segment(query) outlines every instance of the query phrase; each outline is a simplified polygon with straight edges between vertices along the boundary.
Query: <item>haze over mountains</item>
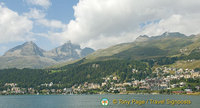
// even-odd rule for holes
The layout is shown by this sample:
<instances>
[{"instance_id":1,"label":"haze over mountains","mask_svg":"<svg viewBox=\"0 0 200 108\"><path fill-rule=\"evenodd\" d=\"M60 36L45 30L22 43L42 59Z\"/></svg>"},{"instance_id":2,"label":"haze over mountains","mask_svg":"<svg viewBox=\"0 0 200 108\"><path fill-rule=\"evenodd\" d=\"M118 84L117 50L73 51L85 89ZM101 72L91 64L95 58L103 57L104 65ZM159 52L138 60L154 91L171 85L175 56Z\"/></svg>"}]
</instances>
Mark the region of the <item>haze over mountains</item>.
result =
<instances>
[{"instance_id":1,"label":"haze over mountains","mask_svg":"<svg viewBox=\"0 0 200 108\"><path fill-rule=\"evenodd\" d=\"M52 65L58 63L66 61L70 61L78 59L84 57L93 52L94 52L94 50L90 48L87 48L81 49L79 45L72 44L70 41L61 46L49 51L46 51L38 47L34 42L31 41L15 47L9 50L1 57L0 58L0 67L1 69L8 68L41 68Z\"/></svg>"}]
</instances>

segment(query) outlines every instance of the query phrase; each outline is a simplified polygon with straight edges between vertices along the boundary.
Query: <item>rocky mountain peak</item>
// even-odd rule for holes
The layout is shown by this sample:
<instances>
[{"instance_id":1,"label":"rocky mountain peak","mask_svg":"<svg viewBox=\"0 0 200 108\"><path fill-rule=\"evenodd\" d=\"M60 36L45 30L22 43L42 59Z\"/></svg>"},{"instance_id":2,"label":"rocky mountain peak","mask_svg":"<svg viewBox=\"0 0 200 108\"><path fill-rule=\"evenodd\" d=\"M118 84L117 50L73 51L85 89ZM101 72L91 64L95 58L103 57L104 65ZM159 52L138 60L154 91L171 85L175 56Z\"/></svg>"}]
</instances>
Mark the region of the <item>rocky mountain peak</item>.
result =
<instances>
[{"instance_id":1,"label":"rocky mountain peak","mask_svg":"<svg viewBox=\"0 0 200 108\"><path fill-rule=\"evenodd\" d=\"M80 49L80 45L72 44L70 41L65 43L61 46L56 48L59 49L62 51L68 51L70 49Z\"/></svg>"},{"instance_id":2,"label":"rocky mountain peak","mask_svg":"<svg viewBox=\"0 0 200 108\"><path fill-rule=\"evenodd\" d=\"M25 42L24 44L20 45L17 46L7 51L3 56L43 56L43 54L44 50L38 47L34 42L30 41L31 42Z\"/></svg>"},{"instance_id":3,"label":"rocky mountain peak","mask_svg":"<svg viewBox=\"0 0 200 108\"><path fill-rule=\"evenodd\" d=\"M146 35L140 35L140 36L136 38L135 42L143 42L148 40L150 38Z\"/></svg>"},{"instance_id":4,"label":"rocky mountain peak","mask_svg":"<svg viewBox=\"0 0 200 108\"><path fill-rule=\"evenodd\" d=\"M69 61L81 58L82 57L86 56L91 53L95 51L94 50L90 48L91 49L87 48L89 49L82 49L81 50L80 45L74 44L70 42L72 41L69 41L60 46L50 51L46 52L45 51L45 56L53 59L57 61Z\"/></svg>"},{"instance_id":5,"label":"rocky mountain peak","mask_svg":"<svg viewBox=\"0 0 200 108\"><path fill-rule=\"evenodd\" d=\"M29 42L25 42L24 44L29 45L37 45L32 41L27 41Z\"/></svg>"},{"instance_id":6,"label":"rocky mountain peak","mask_svg":"<svg viewBox=\"0 0 200 108\"><path fill-rule=\"evenodd\" d=\"M173 37L183 37L187 36L183 34L178 32L166 32L162 34L161 37L170 37L168 36Z\"/></svg>"},{"instance_id":7,"label":"rocky mountain peak","mask_svg":"<svg viewBox=\"0 0 200 108\"><path fill-rule=\"evenodd\" d=\"M85 47L86 48L82 49L81 54L82 57L84 57L94 52L95 50L91 48Z\"/></svg>"},{"instance_id":8,"label":"rocky mountain peak","mask_svg":"<svg viewBox=\"0 0 200 108\"><path fill-rule=\"evenodd\" d=\"M52 65L56 63L69 61L79 59L93 52L94 52L94 50L90 48L86 48L82 49L81 50L80 45L74 44L69 41L62 45L50 51L46 51L38 47L33 41L28 41L30 42L26 42L21 45L19 45L9 50L1 57L0 58L0 68L39 68Z\"/></svg>"}]
</instances>

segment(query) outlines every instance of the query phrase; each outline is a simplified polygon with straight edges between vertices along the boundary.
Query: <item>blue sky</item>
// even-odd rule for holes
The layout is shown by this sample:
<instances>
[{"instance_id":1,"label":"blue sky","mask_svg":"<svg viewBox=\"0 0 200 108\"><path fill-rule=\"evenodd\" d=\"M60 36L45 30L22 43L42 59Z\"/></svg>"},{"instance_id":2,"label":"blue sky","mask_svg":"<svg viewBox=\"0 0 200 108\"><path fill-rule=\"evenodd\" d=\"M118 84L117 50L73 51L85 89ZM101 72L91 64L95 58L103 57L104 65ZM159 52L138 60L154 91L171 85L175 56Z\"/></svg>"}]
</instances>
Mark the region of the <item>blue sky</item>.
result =
<instances>
[{"instance_id":1,"label":"blue sky","mask_svg":"<svg viewBox=\"0 0 200 108\"><path fill-rule=\"evenodd\" d=\"M9 49L28 41L34 41L37 45L45 50L50 50L70 40L72 43L79 44L83 47L90 47L97 50L121 43L132 42L140 35L145 35L154 36L159 35L165 32L180 32L188 35L200 33L199 25L200 25L200 0L147 0L77 0L0 0L0 56Z\"/></svg>"},{"instance_id":2,"label":"blue sky","mask_svg":"<svg viewBox=\"0 0 200 108\"><path fill-rule=\"evenodd\" d=\"M63 23L69 23L70 20L74 18L74 13L73 6L77 4L78 2L78 0L51 0L51 5L48 9L47 8L45 12L47 13L46 18L49 19L53 19L63 21ZM35 8L44 10L46 9L44 9L40 6L32 5L25 2L25 0L0 0L0 2L6 3L4 4L10 9L19 13L20 14L24 14L22 13L27 12L31 9L29 8Z\"/></svg>"},{"instance_id":3,"label":"blue sky","mask_svg":"<svg viewBox=\"0 0 200 108\"><path fill-rule=\"evenodd\" d=\"M74 19L74 11L73 6L77 4L78 2L78 0L51 0L51 5L46 9L39 5L34 5L26 2L26 0L0 0L1 3L4 3L5 7L6 7L11 10L18 13L20 15L24 15L22 14L27 13L31 10L29 9L37 9L43 11L46 15L45 14L45 19L50 20L57 20L63 23L64 24L68 24L70 20ZM49 50L60 45L57 43L52 43L48 38L40 36L35 36L35 38L33 41L36 43L42 48L46 50ZM1 55L7 50L17 45L23 44L26 40L24 41L18 41L10 42L0 43L0 55ZM36 24L36 25L33 26L32 31L32 32L37 33L47 33L49 29L48 27L41 26ZM34 21L34 19L30 19L33 21Z\"/></svg>"}]
</instances>

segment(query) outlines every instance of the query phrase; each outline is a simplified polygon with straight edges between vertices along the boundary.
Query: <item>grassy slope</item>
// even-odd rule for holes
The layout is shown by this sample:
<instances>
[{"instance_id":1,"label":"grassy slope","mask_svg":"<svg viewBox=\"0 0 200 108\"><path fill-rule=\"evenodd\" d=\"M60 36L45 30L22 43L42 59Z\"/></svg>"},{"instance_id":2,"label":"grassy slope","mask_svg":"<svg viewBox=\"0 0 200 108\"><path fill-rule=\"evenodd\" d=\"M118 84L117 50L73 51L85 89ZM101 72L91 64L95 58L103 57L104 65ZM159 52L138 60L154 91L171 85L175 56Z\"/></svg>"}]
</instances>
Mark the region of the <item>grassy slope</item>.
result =
<instances>
[{"instance_id":1,"label":"grassy slope","mask_svg":"<svg viewBox=\"0 0 200 108\"><path fill-rule=\"evenodd\" d=\"M52 60L47 58L34 56L35 57L30 56L30 57L28 56L26 57L0 57L0 60L3 62L0 62L0 69L3 68L14 68L14 67L22 69L20 68L31 68L36 69L45 67L51 65L56 64L56 62Z\"/></svg>"},{"instance_id":2,"label":"grassy slope","mask_svg":"<svg viewBox=\"0 0 200 108\"><path fill-rule=\"evenodd\" d=\"M191 39L193 42L193 43L183 48L189 49L184 53L188 55L190 52L198 47L200 47L200 35L195 36L191 37Z\"/></svg>"},{"instance_id":3,"label":"grassy slope","mask_svg":"<svg viewBox=\"0 0 200 108\"><path fill-rule=\"evenodd\" d=\"M176 37L167 37L165 38L153 40L147 42L141 43L137 43L137 45L130 48L115 55L116 57L123 58L141 59L151 58L165 56L171 56L180 54L180 49L183 48L188 45L192 44L192 40L187 37L180 38Z\"/></svg>"},{"instance_id":4,"label":"grassy slope","mask_svg":"<svg viewBox=\"0 0 200 108\"><path fill-rule=\"evenodd\" d=\"M181 55L180 50L181 49L187 48L188 49L187 51L182 53L183 54L188 54L194 49L198 47L200 47L200 35L196 35L198 36L184 37L168 37L153 39L148 41L142 42L138 42L126 43L113 46L106 49L99 50L87 56L83 63L85 63L97 61L104 61L112 59L142 59L158 57L169 56L167 57L179 56ZM78 60L70 62L61 64L52 67L61 67L65 65L72 64L81 60Z\"/></svg>"},{"instance_id":5,"label":"grassy slope","mask_svg":"<svg viewBox=\"0 0 200 108\"><path fill-rule=\"evenodd\" d=\"M200 60L196 60L194 61L178 61L175 63L171 65L170 66L170 67L174 67L179 68L188 69L186 68L191 69L200 68Z\"/></svg>"},{"instance_id":6,"label":"grassy slope","mask_svg":"<svg viewBox=\"0 0 200 108\"><path fill-rule=\"evenodd\" d=\"M102 56L106 57L107 56L111 56L118 53L128 49L134 46L134 43L123 43L125 44L121 44L109 47L109 48L97 50L97 51L93 53L86 57L86 59L91 60L97 59L99 57L104 57Z\"/></svg>"}]
</instances>

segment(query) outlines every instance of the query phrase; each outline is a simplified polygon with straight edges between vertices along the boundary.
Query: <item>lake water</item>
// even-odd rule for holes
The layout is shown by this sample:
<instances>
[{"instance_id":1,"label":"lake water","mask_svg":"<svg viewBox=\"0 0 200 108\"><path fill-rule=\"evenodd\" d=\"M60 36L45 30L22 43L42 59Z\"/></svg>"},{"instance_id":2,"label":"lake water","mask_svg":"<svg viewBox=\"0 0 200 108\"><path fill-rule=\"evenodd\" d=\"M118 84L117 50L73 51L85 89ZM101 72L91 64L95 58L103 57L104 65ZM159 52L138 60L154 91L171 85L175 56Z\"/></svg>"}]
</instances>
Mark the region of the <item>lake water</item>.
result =
<instances>
[{"instance_id":1,"label":"lake water","mask_svg":"<svg viewBox=\"0 0 200 108\"><path fill-rule=\"evenodd\" d=\"M136 108L134 107L143 108L200 108L200 96L177 95L23 95L21 96L0 96L0 108ZM119 102L120 99L125 100L132 102L133 98L139 102L139 100L144 100L145 102L150 99L155 100L165 100L165 102L166 103L157 105L158 104L151 104L150 101L149 102L142 105L132 104L133 103L127 104L123 104ZM172 100L190 100L192 103L188 105L168 105L166 101L167 99ZM102 98L106 98L110 101L109 102L108 106L102 106L100 102ZM113 99L117 99L117 103L113 105Z\"/></svg>"}]
</instances>

